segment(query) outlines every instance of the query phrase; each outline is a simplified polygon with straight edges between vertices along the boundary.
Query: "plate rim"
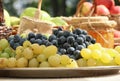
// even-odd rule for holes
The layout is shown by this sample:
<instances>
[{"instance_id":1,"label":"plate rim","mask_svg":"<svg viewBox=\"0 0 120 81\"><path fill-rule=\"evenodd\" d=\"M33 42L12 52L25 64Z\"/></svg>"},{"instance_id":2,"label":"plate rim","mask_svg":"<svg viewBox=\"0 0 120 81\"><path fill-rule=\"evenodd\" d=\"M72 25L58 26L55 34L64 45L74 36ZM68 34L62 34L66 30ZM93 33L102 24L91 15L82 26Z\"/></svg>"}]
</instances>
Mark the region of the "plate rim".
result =
<instances>
[{"instance_id":1,"label":"plate rim","mask_svg":"<svg viewBox=\"0 0 120 81\"><path fill-rule=\"evenodd\" d=\"M19 68L0 68L0 70L120 70L120 66L92 66L90 67L82 67L72 68L58 67L50 67L46 68L46 67L41 68L37 67L34 67L30 68L32 67Z\"/></svg>"}]
</instances>

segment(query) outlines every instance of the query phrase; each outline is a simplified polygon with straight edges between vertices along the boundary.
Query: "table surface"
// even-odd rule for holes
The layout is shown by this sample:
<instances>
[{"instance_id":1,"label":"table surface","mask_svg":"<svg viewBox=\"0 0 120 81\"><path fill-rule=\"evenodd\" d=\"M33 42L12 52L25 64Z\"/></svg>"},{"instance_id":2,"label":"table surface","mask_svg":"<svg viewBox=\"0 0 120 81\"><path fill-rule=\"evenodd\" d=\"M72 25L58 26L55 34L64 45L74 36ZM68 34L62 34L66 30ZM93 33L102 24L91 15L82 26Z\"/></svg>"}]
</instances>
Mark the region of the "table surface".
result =
<instances>
[{"instance_id":1,"label":"table surface","mask_svg":"<svg viewBox=\"0 0 120 81\"><path fill-rule=\"evenodd\" d=\"M120 73L116 74L108 75L101 76L97 76L93 77L95 76L91 77L86 77L72 78L12 78L4 77L0 77L0 81L68 81L66 80L73 81L81 81L79 80L86 81L120 81Z\"/></svg>"}]
</instances>

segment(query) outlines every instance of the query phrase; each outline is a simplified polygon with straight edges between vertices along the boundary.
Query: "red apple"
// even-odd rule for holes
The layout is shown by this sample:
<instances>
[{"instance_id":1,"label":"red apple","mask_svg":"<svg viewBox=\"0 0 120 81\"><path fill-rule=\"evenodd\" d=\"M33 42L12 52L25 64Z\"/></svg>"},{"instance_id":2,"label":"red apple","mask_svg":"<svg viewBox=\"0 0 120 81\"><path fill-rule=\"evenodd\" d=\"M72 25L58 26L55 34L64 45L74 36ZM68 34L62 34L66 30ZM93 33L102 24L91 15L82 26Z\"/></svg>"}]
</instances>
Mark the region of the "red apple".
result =
<instances>
[{"instance_id":1,"label":"red apple","mask_svg":"<svg viewBox=\"0 0 120 81\"><path fill-rule=\"evenodd\" d=\"M114 37L116 38L120 38L120 31L116 30L114 30Z\"/></svg>"},{"instance_id":2,"label":"red apple","mask_svg":"<svg viewBox=\"0 0 120 81\"><path fill-rule=\"evenodd\" d=\"M103 5L98 5L96 8L96 14L99 15L109 15L110 13L108 9Z\"/></svg>"},{"instance_id":3,"label":"red apple","mask_svg":"<svg viewBox=\"0 0 120 81\"><path fill-rule=\"evenodd\" d=\"M112 14L116 14L120 15L120 6L112 6L110 10L111 15Z\"/></svg>"},{"instance_id":4,"label":"red apple","mask_svg":"<svg viewBox=\"0 0 120 81\"><path fill-rule=\"evenodd\" d=\"M115 4L114 0L95 0L96 5L102 5L106 6L108 9L112 8L110 7L115 5Z\"/></svg>"},{"instance_id":5,"label":"red apple","mask_svg":"<svg viewBox=\"0 0 120 81\"><path fill-rule=\"evenodd\" d=\"M81 13L83 16L88 16L90 12L93 5L93 4L89 2L85 2L82 4Z\"/></svg>"}]
</instances>

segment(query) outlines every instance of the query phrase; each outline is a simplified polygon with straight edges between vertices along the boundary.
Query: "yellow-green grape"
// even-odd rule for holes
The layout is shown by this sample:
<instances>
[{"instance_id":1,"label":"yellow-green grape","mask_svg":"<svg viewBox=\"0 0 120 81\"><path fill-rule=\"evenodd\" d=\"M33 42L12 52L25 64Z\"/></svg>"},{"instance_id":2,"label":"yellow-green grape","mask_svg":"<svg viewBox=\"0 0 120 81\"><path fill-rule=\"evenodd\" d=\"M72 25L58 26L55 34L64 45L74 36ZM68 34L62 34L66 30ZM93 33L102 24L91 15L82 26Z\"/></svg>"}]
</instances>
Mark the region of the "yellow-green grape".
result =
<instances>
[{"instance_id":1,"label":"yellow-green grape","mask_svg":"<svg viewBox=\"0 0 120 81\"><path fill-rule=\"evenodd\" d=\"M7 67L8 61L8 59L6 58L0 58L0 68L4 68Z\"/></svg>"},{"instance_id":2,"label":"yellow-green grape","mask_svg":"<svg viewBox=\"0 0 120 81\"><path fill-rule=\"evenodd\" d=\"M48 59L48 63L49 61L50 66L54 67L58 67L60 64L60 58L58 56L54 55L52 57L51 55Z\"/></svg>"},{"instance_id":3,"label":"yellow-green grape","mask_svg":"<svg viewBox=\"0 0 120 81\"><path fill-rule=\"evenodd\" d=\"M117 64L114 59L109 63L105 65L112 66L117 65Z\"/></svg>"},{"instance_id":4,"label":"yellow-green grape","mask_svg":"<svg viewBox=\"0 0 120 81\"><path fill-rule=\"evenodd\" d=\"M43 51L41 46L38 45L40 44L33 44L30 46L33 51L33 53L38 55L39 54L43 53L41 52Z\"/></svg>"},{"instance_id":5,"label":"yellow-green grape","mask_svg":"<svg viewBox=\"0 0 120 81\"><path fill-rule=\"evenodd\" d=\"M31 42L27 40L23 42L23 47L26 48L31 46Z\"/></svg>"},{"instance_id":6,"label":"yellow-green grape","mask_svg":"<svg viewBox=\"0 0 120 81\"><path fill-rule=\"evenodd\" d=\"M16 59L23 57L23 54L22 53L24 49L22 46L18 46L15 51L16 55L16 57L15 55Z\"/></svg>"},{"instance_id":7,"label":"yellow-green grape","mask_svg":"<svg viewBox=\"0 0 120 81\"><path fill-rule=\"evenodd\" d=\"M37 56L37 60L38 62L42 62L47 60L46 56L43 54L41 54Z\"/></svg>"},{"instance_id":8,"label":"yellow-green grape","mask_svg":"<svg viewBox=\"0 0 120 81\"><path fill-rule=\"evenodd\" d=\"M88 47L89 48L87 49L94 50L94 44L90 44Z\"/></svg>"},{"instance_id":9,"label":"yellow-green grape","mask_svg":"<svg viewBox=\"0 0 120 81\"><path fill-rule=\"evenodd\" d=\"M67 68L78 68L78 64L77 63L74 59L70 59L71 61L71 63L66 65Z\"/></svg>"},{"instance_id":10,"label":"yellow-green grape","mask_svg":"<svg viewBox=\"0 0 120 81\"><path fill-rule=\"evenodd\" d=\"M78 66L81 67L87 66L87 60L86 60L82 58L80 59L78 59L77 62Z\"/></svg>"},{"instance_id":11,"label":"yellow-green grape","mask_svg":"<svg viewBox=\"0 0 120 81\"><path fill-rule=\"evenodd\" d=\"M99 50L103 48L100 43L96 43L93 45L94 49L98 49Z\"/></svg>"},{"instance_id":12,"label":"yellow-green grape","mask_svg":"<svg viewBox=\"0 0 120 81\"><path fill-rule=\"evenodd\" d=\"M23 56L27 59L29 59L33 58L33 51L29 48L25 48L23 52L22 51Z\"/></svg>"},{"instance_id":13,"label":"yellow-green grape","mask_svg":"<svg viewBox=\"0 0 120 81\"><path fill-rule=\"evenodd\" d=\"M39 65L39 63L36 58L33 58L29 60L29 62L28 66L31 67L38 67Z\"/></svg>"},{"instance_id":14,"label":"yellow-green grape","mask_svg":"<svg viewBox=\"0 0 120 81\"><path fill-rule=\"evenodd\" d=\"M11 56L7 53L3 52L4 53L1 53L0 57L3 58L9 58Z\"/></svg>"},{"instance_id":15,"label":"yellow-green grape","mask_svg":"<svg viewBox=\"0 0 120 81\"><path fill-rule=\"evenodd\" d=\"M15 59L17 58L12 58L14 57L10 58L9 57L7 66L11 68L16 67L17 60Z\"/></svg>"},{"instance_id":16,"label":"yellow-green grape","mask_svg":"<svg viewBox=\"0 0 120 81\"><path fill-rule=\"evenodd\" d=\"M113 59L110 55L106 53L102 53L102 55L100 59L103 63L110 63Z\"/></svg>"},{"instance_id":17,"label":"yellow-green grape","mask_svg":"<svg viewBox=\"0 0 120 81\"><path fill-rule=\"evenodd\" d=\"M28 65L28 60L24 57L22 57L18 59L16 64L17 66L17 67L21 68L29 66Z\"/></svg>"},{"instance_id":18,"label":"yellow-green grape","mask_svg":"<svg viewBox=\"0 0 120 81\"><path fill-rule=\"evenodd\" d=\"M9 44L7 40L5 39L1 39L0 42L0 51L2 51L9 46Z\"/></svg>"},{"instance_id":19,"label":"yellow-green grape","mask_svg":"<svg viewBox=\"0 0 120 81\"><path fill-rule=\"evenodd\" d=\"M91 58L87 60L87 66L96 66L97 62L95 59Z\"/></svg>"},{"instance_id":20,"label":"yellow-green grape","mask_svg":"<svg viewBox=\"0 0 120 81\"><path fill-rule=\"evenodd\" d=\"M60 58L60 62L62 65L66 65L70 63L71 62L70 58L66 55L61 55Z\"/></svg>"},{"instance_id":21,"label":"yellow-green grape","mask_svg":"<svg viewBox=\"0 0 120 81\"><path fill-rule=\"evenodd\" d=\"M118 52L114 49L109 49L111 48L107 49L106 51L111 57L115 57L117 53L118 54L120 53Z\"/></svg>"},{"instance_id":22,"label":"yellow-green grape","mask_svg":"<svg viewBox=\"0 0 120 81\"><path fill-rule=\"evenodd\" d=\"M40 63L39 67L50 67L50 64L46 61L44 61Z\"/></svg>"},{"instance_id":23,"label":"yellow-green grape","mask_svg":"<svg viewBox=\"0 0 120 81\"><path fill-rule=\"evenodd\" d=\"M114 59L116 64L120 65L120 54L116 55Z\"/></svg>"},{"instance_id":24,"label":"yellow-green grape","mask_svg":"<svg viewBox=\"0 0 120 81\"><path fill-rule=\"evenodd\" d=\"M20 53L21 55L24 49L23 46L18 46L15 51L15 53L20 55Z\"/></svg>"},{"instance_id":25,"label":"yellow-green grape","mask_svg":"<svg viewBox=\"0 0 120 81\"><path fill-rule=\"evenodd\" d=\"M43 52L43 55L44 53L47 58L51 56L56 54L57 52L57 47L52 45L47 47L46 47Z\"/></svg>"},{"instance_id":26,"label":"yellow-green grape","mask_svg":"<svg viewBox=\"0 0 120 81\"><path fill-rule=\"evenodd\" d=\"M99 50L93 50L91 54L93 59L100 59L100 58L102 54L103 53Z\"/></svg>"},{"instance_id":27,"label":"yellow-green grape","mask_svg":"<svg viewBox=\"0 0 120 81\"><path fill-rule=\"evenodd\" d=\"M45 45L40 45L41 53L40 54L43 52L46 47Z\"/></svg>"},{"instance_id":28,"label":"yellow-green grape","mask_svg":"<svg viewBox=\"0 0 120 81\"><path fill-rule=\"evenodd\" d=\"M9 54L10 55L13 51L9 46L8 47L4 49L4 52Z\"/></svg>"},{"instance_id":29,"label":"yellow-green grape","mask_svg":"<svg viewBox=\"0 0 120 81\"><path fill-rule=\"evenodd\" d=\"M91 58L91 50L87 48L85 48L81 50L81 55L84 59L88 59Z\"/></svg>"},{"instance_id":30,"label":"yellow-green grape","mask_svg":"<svg viewBox=\"0 0 120 81\"><path fill-rule=\"evenodd\" d=\"M98 60L97 61L96 67L97 66L104 66L104 64L100 59Z\"/></svg>"},{"instance_id":31,"label":"yellow-green grape","mask_svg":"<svg viewBox=\"0 0 120 81\"><path fill-rule=\"evenodd\" d=\"M120 46L116 46L114 49L120 53Z\"/></svg>"}]
</instances>

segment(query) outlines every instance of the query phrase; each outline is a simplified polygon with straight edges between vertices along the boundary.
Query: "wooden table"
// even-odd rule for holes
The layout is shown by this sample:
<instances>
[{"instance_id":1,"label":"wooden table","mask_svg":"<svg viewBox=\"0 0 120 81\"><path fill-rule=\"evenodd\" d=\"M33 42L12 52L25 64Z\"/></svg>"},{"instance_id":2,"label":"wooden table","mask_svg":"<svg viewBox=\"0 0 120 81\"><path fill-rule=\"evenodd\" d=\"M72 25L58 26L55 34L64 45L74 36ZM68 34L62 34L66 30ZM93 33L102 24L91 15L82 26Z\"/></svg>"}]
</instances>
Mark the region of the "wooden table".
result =
<instances>
[{"instance_id":1,"label":"wooden table","mask_svg":"<svg viewBox=\"0 0 120 81\"><path fill-rule=\"evenodd\" d=\"M101 76L91 77L85 77L71 78L12 78L4 77L0 77L0 81L68 81L66 80L73 81L120 81L120 73L116 74L108 75Z\"/></svg>"}]
</instances>

